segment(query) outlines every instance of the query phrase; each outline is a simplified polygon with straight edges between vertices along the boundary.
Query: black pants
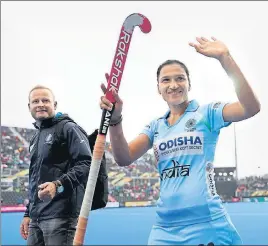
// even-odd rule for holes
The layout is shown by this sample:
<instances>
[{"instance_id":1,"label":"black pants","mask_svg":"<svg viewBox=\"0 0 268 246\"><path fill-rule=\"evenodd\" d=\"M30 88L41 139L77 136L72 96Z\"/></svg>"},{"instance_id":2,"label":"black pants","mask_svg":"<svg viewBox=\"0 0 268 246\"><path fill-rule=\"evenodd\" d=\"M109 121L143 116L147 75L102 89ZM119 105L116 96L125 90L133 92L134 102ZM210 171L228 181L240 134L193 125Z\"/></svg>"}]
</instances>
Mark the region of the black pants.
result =
<instances>
[{"instance_id":1,"label":"black pants","mask_svg":"<svg viewBox=\"0 0 268 246\"><path fill-rule=\"evenodd\" d=\"M77 222L77 218L57 218L53 219L43 220L38 222L34 221L31 221L29 227L29 232L27 242L27 246L45 246L52 245L50 246L63 245L73 245L73 241L75 233Z\"/></svg>"}]
</instances>

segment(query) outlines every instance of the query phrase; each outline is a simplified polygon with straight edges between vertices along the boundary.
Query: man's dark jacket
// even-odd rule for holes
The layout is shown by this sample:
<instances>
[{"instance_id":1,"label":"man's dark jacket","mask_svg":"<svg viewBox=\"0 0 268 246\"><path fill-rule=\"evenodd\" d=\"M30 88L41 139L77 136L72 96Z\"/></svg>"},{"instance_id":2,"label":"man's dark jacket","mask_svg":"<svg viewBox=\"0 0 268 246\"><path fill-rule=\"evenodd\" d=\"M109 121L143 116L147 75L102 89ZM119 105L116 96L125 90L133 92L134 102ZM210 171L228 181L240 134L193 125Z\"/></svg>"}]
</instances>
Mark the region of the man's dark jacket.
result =
<instances>
[{"instance_id":1,"label":"man's dark jacket","mask_svg":"<svg viewBox=\"0 0 268 246\"><path fill-rule=\"evenodd\" d=\"M87 137L83 132L78 125L73 122L69 122L64 125L63 129L56 126L59 122L65 119L72 120L65 114L58 114L53 118L43 121L40 127L34 124L37 129L37 133L31 139L29 148L31 161L29 171L29 199L30 201L24 216L29 217L34 220L39 220L57 218L78 217L83 199L91 162L91 151ZM38 186L43 183L49 182L59 180L63 185L64 191L56 195L52 200L47 202L41 201L38 197Z\"/></svg>"}]
</instances>

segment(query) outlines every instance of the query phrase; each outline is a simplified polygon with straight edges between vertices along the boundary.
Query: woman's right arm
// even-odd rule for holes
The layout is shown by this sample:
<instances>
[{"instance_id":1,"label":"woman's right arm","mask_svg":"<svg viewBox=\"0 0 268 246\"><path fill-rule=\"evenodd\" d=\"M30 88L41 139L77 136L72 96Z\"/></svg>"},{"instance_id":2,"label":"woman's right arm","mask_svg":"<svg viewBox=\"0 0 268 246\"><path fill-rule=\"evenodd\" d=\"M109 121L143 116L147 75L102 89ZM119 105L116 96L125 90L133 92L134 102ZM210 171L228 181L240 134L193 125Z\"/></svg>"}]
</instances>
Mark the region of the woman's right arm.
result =
<instances>
[{"instance_id":1,"label":"woman's right arm","mask_svg":"<svg viewBox=\"0 0 268 246\"><path fill-rule=\"evenodd\" d=\"M148 136L144 134L141 134L129 143L127 143L126 139L125 139L122 127L122 122L114 126L110 126L109 130L110 132L110 138L112 149L113 155L117 164L120 166L126 166L131 164L136 160L138 159L147 152L150 148L150 142Z\"/></svg>"},{"instance_id":2,"label":"woman's right arm","mask_svg":"<svg viewBox=\"0 0 268 246\"><path fill-rule=\"evenodd\" d=\"M125 139L122 127L122 121L117 124L111 124L109 128L111 145L112 150L116 163L120 166L125 166L129 165L139 158L144 154L150 149L150 141L148 136L144 134L141 134L129 143ZM113 95L116 102L114 110L112 117L111 122L119 122L121 117L123 103L116 91L112 90ZM113 105L111 103L105 96L101 96L100 106L102 109L111 110ZM104 84L101 84L101 88L104 94L106 93L106 88Z\"/></svg>"}]
</instances>

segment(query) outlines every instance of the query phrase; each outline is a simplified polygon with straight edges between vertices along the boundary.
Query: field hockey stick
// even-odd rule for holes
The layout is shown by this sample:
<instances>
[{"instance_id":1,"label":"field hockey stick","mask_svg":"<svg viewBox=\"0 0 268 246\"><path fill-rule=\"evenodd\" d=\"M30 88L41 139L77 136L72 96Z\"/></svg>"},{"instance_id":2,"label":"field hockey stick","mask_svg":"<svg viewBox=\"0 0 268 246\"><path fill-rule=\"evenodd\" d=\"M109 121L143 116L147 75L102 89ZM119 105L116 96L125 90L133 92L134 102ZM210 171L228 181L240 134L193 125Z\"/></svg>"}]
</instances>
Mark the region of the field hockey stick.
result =
<instances>
[{"instance_id":1,"label":"field hockey stick","mask_svg":"<svg viewBox=\"0 0 268 246\"><path fill-rule=\"evenodd\" d=\"M90 169L87 184L83 201L79 216L74 239L73 245L83 245L85 235L86 231L89 214L91 210L92 202L96 184L101 162L105 149L106 137L110 123L115 104L115 100L112 94L112 88L117 92L119 91L120 84L124 69L130 44L132 37L133 32L136 26L139 26L143 33L149 33L151 30L151 24L149 20L143 14L135 13L128 16L125 20L122 26L112 66L109 77L106 75L106 79L108 77L108 84L105 96L113 104L113 108L111 111L103 110L102 115L100 126L98 134L93 152L93 155Z\"/></svg>"}]
</instances>

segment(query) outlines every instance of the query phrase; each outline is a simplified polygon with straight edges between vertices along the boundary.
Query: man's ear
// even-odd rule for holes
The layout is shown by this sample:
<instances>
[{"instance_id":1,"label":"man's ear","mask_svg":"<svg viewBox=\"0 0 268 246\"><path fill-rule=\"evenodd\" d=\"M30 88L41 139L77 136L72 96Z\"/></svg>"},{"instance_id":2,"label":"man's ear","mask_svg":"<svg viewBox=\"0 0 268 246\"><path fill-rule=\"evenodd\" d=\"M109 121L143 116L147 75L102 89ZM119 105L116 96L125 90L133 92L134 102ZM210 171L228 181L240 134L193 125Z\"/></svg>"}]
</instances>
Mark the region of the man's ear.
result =
<instances>
[{"instance_id":1,"label":"man's ear","mask_svg":"<svg viewBox=\"0 0 268 246\"><path fill-rule=\"evenodd\" d=\"M57 107L57 101L55 101L54 104L54 108L56 111Z\"/></svg>"},{"instance_id":2,"label":"man's ear","mask_svg":"<svg viewBox=\"0 0 268 246\"><path fill-rule=\"evenodd\" d=\"M30 103L28 103L28 108L30 112Z\"/></svg>"}]
</instances>

